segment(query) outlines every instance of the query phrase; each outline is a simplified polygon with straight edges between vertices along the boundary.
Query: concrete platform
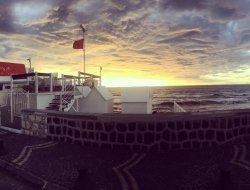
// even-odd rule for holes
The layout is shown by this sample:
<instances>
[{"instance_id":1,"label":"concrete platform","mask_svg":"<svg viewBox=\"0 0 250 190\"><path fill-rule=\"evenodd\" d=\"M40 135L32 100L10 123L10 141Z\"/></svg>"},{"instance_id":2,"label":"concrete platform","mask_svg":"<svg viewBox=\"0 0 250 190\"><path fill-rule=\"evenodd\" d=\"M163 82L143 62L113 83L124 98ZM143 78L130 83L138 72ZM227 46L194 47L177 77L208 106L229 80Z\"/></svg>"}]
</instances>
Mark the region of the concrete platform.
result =
<instances>
[{"instance_id":1,"label":"concrete platform","mask_svg":"<svg viewBox=\"0 0 250 190\"><path fill-rule=\"evenodd\" d=\"M92 148L64 143L51 141L44 139L9 132L1 130L0 137L3 141L8 154L0 156L0 168L20 177L22 180L32 184L35 189L59 189L64 190L75 189L76 184L81 184L82 189L107 190L194 190L216 190L221 186L223 188L229 185L228 189L241 190L250 189L250 144L245 142L234 144L227 144L222 146L205 149L159 152L142 152L124 151ZM220 176L223 170L231 175L231 179L225 181ZM84 172L88 171L88 175L83 175L82 181L77 180L80 170Z\"/></svg>"}]
</instances>

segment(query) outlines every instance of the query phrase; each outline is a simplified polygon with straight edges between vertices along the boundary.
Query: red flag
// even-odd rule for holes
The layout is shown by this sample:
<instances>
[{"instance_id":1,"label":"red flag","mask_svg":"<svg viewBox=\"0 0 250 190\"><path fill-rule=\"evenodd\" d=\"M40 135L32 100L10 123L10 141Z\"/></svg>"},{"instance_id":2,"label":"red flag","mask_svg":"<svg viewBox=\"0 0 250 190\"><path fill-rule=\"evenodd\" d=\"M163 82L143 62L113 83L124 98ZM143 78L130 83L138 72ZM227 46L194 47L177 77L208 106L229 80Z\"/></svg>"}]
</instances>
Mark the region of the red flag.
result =
<instances>
[{"instance_id":1,"label":"red flag","mask_svg":"<svg viewBox=\"0 0 250 190\"><path fill-rule=\"evenodd\" d=\"M84 44L84 39L82 39L74 41L73 46L74 49L83 49L84 47L83 42Z\"/></svg>"}]
</instances>

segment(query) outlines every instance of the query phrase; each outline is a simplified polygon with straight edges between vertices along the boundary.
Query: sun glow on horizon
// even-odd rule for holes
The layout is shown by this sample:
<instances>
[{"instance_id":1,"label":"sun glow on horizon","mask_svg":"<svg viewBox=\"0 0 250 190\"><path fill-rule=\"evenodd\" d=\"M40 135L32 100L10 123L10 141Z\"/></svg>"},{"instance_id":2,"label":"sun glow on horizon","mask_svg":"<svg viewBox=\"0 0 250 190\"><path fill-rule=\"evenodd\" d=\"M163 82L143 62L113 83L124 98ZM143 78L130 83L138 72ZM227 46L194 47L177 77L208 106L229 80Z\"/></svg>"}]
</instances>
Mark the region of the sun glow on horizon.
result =
<instances>
[{"instance_id":1,"label":"sun glow on horizon","mask_svg":"<svg viewBox=\"0 0 250 190\"><path fill-rule=\"evenodd\" d=\"M109 87L127 87L144 86L167 86L171 85L171 84L164 80L155 79L151 79L133 78L103 78L102 81L102 85Z\"/></svg>"}]
</instances>

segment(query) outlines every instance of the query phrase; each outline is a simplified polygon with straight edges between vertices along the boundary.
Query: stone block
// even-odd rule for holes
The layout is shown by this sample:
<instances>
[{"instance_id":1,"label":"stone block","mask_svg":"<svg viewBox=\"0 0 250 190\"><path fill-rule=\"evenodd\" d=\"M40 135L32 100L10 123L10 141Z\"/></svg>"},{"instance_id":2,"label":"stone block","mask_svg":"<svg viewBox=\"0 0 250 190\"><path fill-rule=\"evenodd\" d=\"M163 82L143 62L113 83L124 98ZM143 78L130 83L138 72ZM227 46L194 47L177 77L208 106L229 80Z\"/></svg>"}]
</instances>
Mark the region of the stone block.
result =
<instances>
[{"instance_id":1,"label":"stone block","mask_svg":"<svg viewBox=\"0 0 250 190\"><path fill-rule=\"evenodd\" d=\"M193 141L192 144L192 148L197 149L201 148L201 142Z\"/></svg>"},{"instance_id":2,"label":"stone block","mask_svg":"<svg viewBox=\"0 0 250 190\"><path fill-rule=\"evenodd\" d=\"M209 140L214 139L215 133L215 131L213 130L207 130L206 132L206 136L205 136L207 140Z\"/></svg>"},{"instance_id":3,"label":"stone block","mask_svg":"<svg viewBox=\"0 0 250 190\"><path fill-rule=\"evenodd\" d=\"M171 141L173 142L177 141L177 135L176 134L172 132L171 135Z\"/></svg>"},{"instance_id":4,"label":"stone block","mask_svg":"<svg viewBox=\"0 0 250 190\"><path fill-rule=\"evenodd\" d=\"M193 131L189 132L189 139L196 139L197 137L196 131Z\"/></svg>"},{"instance_id":5,"label":"stone block","mask_svg":"<svg viewBox=\"0 0 250 190\"><path fill-rule=\"evenodd\" d=\"M136 123L135 122L132 122L128 123L128 130L131 131L135 131L136 129Z\"/></svg>"},{"instance_id":6,"label":"stone block","mask_svg":"<svg viewBox=\"0 0 250 190\"><path fill-rule=\"evenodd\" d=\"M193 123L193 129L199 129L201 125L201 121L199 120L194 120Z\"/></svg>"},{"instance_id":7,"label":"stone block","mask_svg":"<svg viewBox=\"0 0 250 190\"><path fill-rule=\"evenodd\" d=\"M129 143L134 143L135 141L135 134L131 133L127 133L129 134L126 134L126 142Z\"/></svg>"},{"instance_id":8,"label":"stone block","mask_svg":"<svg viewBox=\"0 0 250 190\"><path fill-rule=\"evenodd\" d=\"M163 131L165 127L165 123L163 122L160 122L156 123L156 131L158 132Z\"/></svg>"},{"instance_id":9,"label":"stone block","mask_svg":"<svg viewBox=\"0 0 250 190\"><path fill-rule=\"evenodd\" d=\"M108 135L106 133L102 132L101 134L100 132L100 140L103 141L107 141L108 139Z\"/></svg>"},{"instance_id":10,"label":"stone block","mask_svg":"<svg viewBox=\"0 0 250 190\"><path fill-rule=\"evenodd\" d=\"M233 136L236 137L239 135L239 130L237 128L233 130Z\"/></svg>"},{"instance_id":11,"label":"stone block","mask_svg":"<svg viewBox=\"0 0 250 190\"><path fill-rule=\"evenodd\" d=\"M115 123L113 122L105 122L104 125L105 131L109 132L114 130Z\"/></svg>"},{"instance_id":12,"label":"stone block","mask_svg":"<svg viewBox=\"0 0 250 190\"><path fill-rule=\"evenodd\" d=\"M121 132L125 132L127 130L126 125L125 123L117 123L116 126L117 130Z\"/></svg>"},{"instance_id":13,"label":"stone block","mask_svg":"<svg viewBox=\"0 0 250 190\"><path fill-rule=\"evenodd\" d=\"M234 119L234 127L237 127L241 125L240 118L241 117L237 117L235 118Z\"/></svg>"},{"instance_id":14,"label":"stone block","mask_svg":"<svg viewBox=\"0 0 250 190\"><path fill-rule=\"evenodd\" d=\"M76 127L76 123L77 122L70 120L68 121L68 125L72 127Z\"/></svg>"},{"instance_id":15,"label":"stone block","mask_svg":"<svg viewBox=\"0 0 250 190\"><path fill-rule=\"evenodd\" d=\"M29 115L29 120L33 122L35 122L35 116L33 115Z\"/></svg>"},{"instance_id":16,"label":"stone block","mask_svg":"<svg viewBox=\"0 0 250 190\"><path fill-rule=\"evenodd\" d=\"M228 140L233 138L233 136L232 131L227 131L226 134L226 139Z\"/></svg>"},{"instance_id":17,"label":"stone block","mask_svg":"<svg viewBox=\"0 0 250 190\"><path fill-rule=\"evenodd\" d=\"M189 140L188 142L184 142L182 145L183 148L185 149L189 149L193 146L191 146L191 142Z\"/></svg>"},{"instance_id":18,"label":"stone block","mask_svg":"<svg viewBox=\"0 0 250 190\"><path fill-rule=\"evenodd\" d=\"M94 130L94 123L91 121L90 120L87 124L87 129L90 130Z\"/></svg>"},{"instance_id":19,"label":"stone block","mask_svg":"<svg viewBox=\"0 0 250 190\"><path fill-rule=\"evenodd\" d=\"M171 143L171 148L172 150L176 150L180 149L180 144L178 143L173 143L172 145Z\"/></svg>"},{"instance_id":20,"label":"stone block","mask_svg":"<svg viewBox=\"0 0 250 190\"><path fill-rule=\"evenodd\" d=\"M71 128L68 128L67 133L68 136L72 136L73 134L73 132Z\"/></svg>"},{"instance_id":21,"label":"stone block","mask_svg":"<svg viewBox=\"0 0 250 190\"><path fill-rule=\"evenodd\" d=\"M209 127L209 121L207 120L202 120L202 128L206 129L207 128Z\"/></svg>"},{"instance_id":22,"label":"stone block","mask_svg":"<svg viewBox=\"0 0 250 190\"><path fill-rule=\"evenodd\" d=\"M67 143L72 143L74 141L69 137L67 137L66 140Z\"/></svg>"},{"instance_id":23,"label":"stone block","mask_svg":"<svg viewBox=\"0 0 250 190\"><path fill-rule=\"evenodd\" d=\"M176 127L177 131L182 130L184 127L183 121L177 121L176 123Z\"/></svg>"},{"instance_id":24,"label":"stone block","mask_svg":"<svg viewBox=\"0 0 250 190\"><path fill-rule=\"evenodd\" d=\"M167 141L171 140L170 139L170 132L167 130L166 129L163 133L163 139Z\"/></svg>"},{"instance_id":25,"label":"stone block","mask_svg":"<svg viewBox=\"0 0 250 190\"><path fill-rule=\"evenodd\" d=\"M147 133L144 133L144 143L147 144L153 144L151 143L155 142L154 133L149 132L145 132Z\"/></svg>"},{"instance_id":26,"label":"stone block","mask_svg":"<svg viewBox=\"0 0 250 190\"><path fill-rule=\"evenodd\" d=\"M159 148L158 144L153 144L155 145L150 146L149 150L152 151L158 151L159 149Z\"/></svg>"},{"instance_id":27,"label":"stone block","mask_svg":"<svg viewBox=\"0 0 250 190\"><path fill-rule=\"evenodd\" d=\"M136 138L138 143L142 143L143 141L143 137L141 133L137 133Z\"/></svg>"},{"instance_id":28,"label":"stone block","mask_svg":"<svg viewBox=\"0 0 250 190\"><path fill-rule=\"evenodd\" d=\"M65 135L67 130L67 126L64 125L62 128L62 134Z\"/></svg>"},{"instance_id":29,"label":"stone block","mask_svg":"<svg viewBox=\"0 0 250 190\"><path fill-rule=\"evenodd\" d=\"M191 121L185 121L185 129L188 130L192 129Z\"/></svg>"},{"instance_id":30,"label":"stone block","mask_svg":"<svg viewBox=\"0 0 250 190\"><path fill-rule=\"evenodd\" d=\"M77 138L75 139L80 138L80 131L76 129L74 131L74 137Z\"/></svg>"},{"instance_id":31,"label":"stone block","mask_svg":"<svg viewBox=\"0 0 250 190\"><path fill-rule=\"evenodd\" d=\"M239 134L242 135L246 135L247 134L247 130L246 127L241 127L239 130Z\"/></svg>"},{"instance_id":32,"label":"stone block","mask_svg":"<svg viewBox=\"0 0 250 190\"><path fill-rule=\"evenodd\" d=\"M204 132L205 131L202 130L198 131L198 138L199 140L203 140L204 138Z\"/></svg>"},{"instance_id":33,"label":"stone block","mask_svg":"<svg viewBox=\"0 0 250 190\"><path fill-rule=\"evenodd\" d=\"M84 131L82 132L81 133L81 137L83 138L87 138L87 133L88 132Z\"/></svg>"},{"instance_id":34,"label":"stone block","mask_svg":"<svg viewBox=\"0 0 250 190\"><path fill-rule=\"evenodd\" d=\"M202 147L200 148L208 148L209 146L209 142L202 142Z\"/></svg>"},{"instance_id":35,"label":"stone block","mask_svg":"<svg viewBox=\"0 0 250 190\"><path fill-rule=\"evenodd\" d=\"M225 119L221 119L220 122L220 127L221 129L225 129L227 126L227 120Z\"/></svg>"},{"instance_id":36,"label":"stone block","mask_svg":"<svg viewBox=\"0 0 250 190\"><path fill-rule=\"evenodd\" d=\"M84 129L86 128L86 121L81 121L81 128Z\"/></svg>"},{"instance_id":37,"label":"stone block","mask_svg":"<svg viewBox=\"0 0 250 190\"><path fill-rule=\"evenodd\" d=\"M89 139L93 139L94 141L95 137L95 133L91 131L92 132L88 132L88 137Z\"/></svg>"},{"instance_id":38,"label":"stone block","mask_svg":"<svg viewBox=\"0 0 250 190\"><path fill-rule=\"evenodd\" d=\"M224 142L225 140L225 135L224 131L216 131L216 138L217 142Z\"/></svg>"},{"instance_id":39,"label":"stone block","mask_svg":"<svg viewBox=\"0 0 250 190\"><path fill-rule=\"evenodd\" d=\"M210 120L210 124L211 128L213 128L218 129L219 127L219 120L217 119L212 119L214 120Z\"/></svg>"},{"instance_id":40,"label":"stone block","mask_svg":"<svg viewBox=\"0 0 250 190\"><path fill-rule=\"evenodd\" d=\"M110 133L110 141L112 142L116 142L116 139L117 133L114 131Z\"/></svg>"},{"instance_id":41,"label":"stone block","mask_svg":"<svg viewBox=\"0 0 250 190\"><path fill-rule=\"evenodd\" d=\"M156 136L156 141L160 141L162 137L161 138L161 133L157 133Z\"/></svg>"},{"instance_id":42,"label":"stone block","mask_svg":"<svg viewBox=\"0 0 250 190\"><path fill-rule=\"evenodd\" d=\"M59 124L60 123L60 119L56 117L55 118L54 116L53 121L55 124Z\"/></svg>"},{"instance_id":43,"label":"stone block","mask_svg":"<svg viewBox=\"0 0 250 190\"><path fill-rule=\"evenodd\" d=\"M56 135L61 135L61 128L62 127L58 126L56 128Z\"/></svg>"},{"instance_id":44,"label":"stone block","mask_svg":"<svg viewBox=\"0 0 250 190\"><path fill-rule=\"evenodd\" d=\"M178 135L178 141L183 141L187 139L187 132L185 131L181 131Z\"/></svg>"},{"instance_id":45,"label":"stone block","mask_svg":"<svg viewBox=\"0 0 250 190\"><path fill-rule=\"evenodd\" d=\"M168 121L168 128L173 129L171 130L175 130L175 122L174 121L170 121L169 123Z\"/></svg>"},{"instance_id":46,"label":"stone block","mask_svg":"<svg viewBox=\"0 0 250 190\"><path fill-rule=\"evenodd\" d=\"M49 133L51 134L55 134L55 129L54 125L50 125L48 126L49 128Z\"/></svg>"},{"instance_id":47,"label":"stone block","mask_svg":"<svg viewBox=\"0 0 250 190\"><path fill-rule=\"evenodd\" d=\"M148 123L148 130L151 131L155 131L155 127L154 123Z\"/></svg>"},{"instance_id":48,"label":"stone block","mask_svg":"<svg viewBox=\"0 0 250 190\"><path fill-rule=\"evenodd\" d=\"M143 122L139 122L137 125L139 131L143 132L146 131L147 127L147 124Z\"/></svg>"},{"instance_id":49,"label":"stone block","mask_svg":"<svg viewBox=\"0 0 250 190\"><path fill-rule=\"evenodd\" d=\"M230 119L228 119L227 126L228 128L232 128L233 124L232 125L232 120Z\"/></svg>"},{"instance_id":50,"label":"stone block","mask_svg":"<svg viewBox=\"0 0 250 190\"><path fill-rule=\"evenodd\" d=\"M243 117L242 118L242 125L247 125L248 123L248 118L249 117L245 116Z\"/></svg>"},{"instance_id":51,"label":"stone block","mask_svg":"<svg viewBox=\"0 0 250 190\"><path fill-rule=\"evenodd\" d=\"M95 125L95 130L98 131L102 131L103 129L102 123L100 122L96 122Z\"/></svg>"}]
</instances>

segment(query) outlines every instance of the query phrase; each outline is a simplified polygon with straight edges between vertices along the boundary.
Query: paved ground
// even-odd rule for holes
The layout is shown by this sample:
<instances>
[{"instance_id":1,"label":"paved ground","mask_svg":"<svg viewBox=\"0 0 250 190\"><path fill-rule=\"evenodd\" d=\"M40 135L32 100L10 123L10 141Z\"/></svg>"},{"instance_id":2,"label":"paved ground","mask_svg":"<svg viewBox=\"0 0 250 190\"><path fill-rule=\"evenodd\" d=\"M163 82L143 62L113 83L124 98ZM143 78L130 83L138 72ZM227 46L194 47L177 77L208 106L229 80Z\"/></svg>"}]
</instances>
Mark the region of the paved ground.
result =
<instances>
[{"instance_id":1,"label":"paved ground","mask_svg":"<svg viewBox=\"0 0 250 190\"><path fill-rule=\"evenodd\" d=\"M105 190L217 190L220 185L220 189L235 190L250 190L250 144L244 143L232 144L201 150L158 152L142 152L120 151L105 150L49 141L48 140L2 131L0 131L0 137L3 141L8 154L0 156L0 169L3 168L21 177L24 182L32 182L36 189L74 189L77 183L82 189ZM221 167L226 177L219 180ZM231 180L227 178L227 170L231 171ZM81 181L76 180L80 175ZM88 175L85 174L87 169ZM228 187L224 186L226 183Z\"/></svg>"},{"instance_id":2,"label":"paved ground","mask_svg":"<svg viewBox=\"0 0 250 190\"><path fill-rule=\"evenodd\" d=\"M21 180L16 177L13 176L7 172L0 169L0 189L3 190L35 190L33 186L32 188L32 184L30 184Z\"/></svg>"}]
</instances>

